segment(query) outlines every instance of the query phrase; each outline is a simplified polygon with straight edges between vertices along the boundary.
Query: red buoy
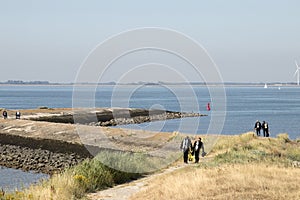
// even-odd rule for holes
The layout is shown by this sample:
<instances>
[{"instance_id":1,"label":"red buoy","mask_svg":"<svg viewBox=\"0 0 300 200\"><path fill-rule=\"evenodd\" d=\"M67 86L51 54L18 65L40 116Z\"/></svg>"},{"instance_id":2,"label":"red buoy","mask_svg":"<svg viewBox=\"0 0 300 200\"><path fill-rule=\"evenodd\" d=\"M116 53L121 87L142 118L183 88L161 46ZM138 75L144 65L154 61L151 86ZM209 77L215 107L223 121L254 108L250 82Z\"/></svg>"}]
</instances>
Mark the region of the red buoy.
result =
<instances>
[{"instance_id":1,"label":"red buoy","mask_svg":"<svg viewBox=\"0 0 300 200\"><path fill-rule=\"evenodd\" d=\"M210 105L210 103L207 103L207 111L210 111L211 110Z\"/></svg>"}]
</instances>

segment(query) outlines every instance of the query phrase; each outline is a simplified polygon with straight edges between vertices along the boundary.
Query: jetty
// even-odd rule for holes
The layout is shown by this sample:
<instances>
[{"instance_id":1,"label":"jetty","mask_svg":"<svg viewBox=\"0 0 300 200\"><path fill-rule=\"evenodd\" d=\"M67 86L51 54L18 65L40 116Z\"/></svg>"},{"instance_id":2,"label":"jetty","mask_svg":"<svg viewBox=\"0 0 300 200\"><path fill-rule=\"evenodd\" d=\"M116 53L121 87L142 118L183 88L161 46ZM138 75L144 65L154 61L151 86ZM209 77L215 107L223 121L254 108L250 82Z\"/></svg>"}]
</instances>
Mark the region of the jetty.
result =
<instances>
[{"instance_id":1,"label":"jetty","mask_svg":"<svg viewBox=\"0 0 300 200\"><path fill-rule=\"evenodd\" d=\"M21 119L15 119L15 110L7 110L8 115L7 119L0 119L0 165L7 167L19 169L26 171L34 171L52 174L77 164L87 158L93 157L100 151L104 149L113 149L125 151L146 151L158 149L166 143L173 136L172 133L166 133L127 129L117 128L111 128L111 126L134 123L141 123L160 120L174 119L176 118L204 116L198 113L186 113L158 110L135 109L129 108L109 108L87 109L78 109L64 108L52 109L44 108L25 110L20 110L21 114Z\"/></svg>"}]
</instances>

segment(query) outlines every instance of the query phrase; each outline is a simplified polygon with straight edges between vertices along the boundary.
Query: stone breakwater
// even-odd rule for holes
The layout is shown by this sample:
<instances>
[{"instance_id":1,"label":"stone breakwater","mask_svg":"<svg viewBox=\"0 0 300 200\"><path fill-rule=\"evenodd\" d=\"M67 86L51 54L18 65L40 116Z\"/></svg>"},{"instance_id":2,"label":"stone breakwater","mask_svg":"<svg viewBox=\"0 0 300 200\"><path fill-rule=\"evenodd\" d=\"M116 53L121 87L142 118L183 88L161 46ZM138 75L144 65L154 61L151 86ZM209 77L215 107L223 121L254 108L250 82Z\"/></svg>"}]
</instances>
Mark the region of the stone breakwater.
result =
<instances>
[{"instance_id":1,"label":"stone breakwater","mask_svg":"<svg viewBox=\"0 0 300 200\"><path fill-rule=\"evenodd\" d=\"M104 126L113 126L120 125L133 124L137 124L154 121L159 121L171 119L182 118L187 117L191 117L204 116L198 113L187 113L173 112L167 111L164 113L160 114L148 115L142 116L128 117L130 118L123 117L119 117L113 118L107 121L92 122L87 125Z\"/></svg>"},{"instance_id":2,"label":"stone breakwater","mask_svg":"<svg viewBox=\"0 0 300 200\"><path fill-rule=\"evenodd\" d=\"M20 169L24 171L30 171L41 172L47 174L52 174L73 166L84 160L84 158L74 153L70 154L52 152L48 150L38 149L34 149L26 147L22 147L13 145L0 145L0 166L4 166L9 168Z\"/></svg>"},{"instance_id":3,"label":"stone breakwater","mask_svg":"<svg viewBox=\"0 0 300 200\"><path fill-rule=\"evenodd\" d=\"M45 121L58 123L81 124L99 126L111 126L131 124L136 124L148 122L153 121L160 121L164 120L182 118L188 117L192 117L207 116L199 113L192 113L180 112L161 110L152 110L132 108L114 108L112 109L101 109L89 111L83 110L65 113L58 115L40 116L28 118L31 120L38 121Z\"/></svg>"}]
</instances>

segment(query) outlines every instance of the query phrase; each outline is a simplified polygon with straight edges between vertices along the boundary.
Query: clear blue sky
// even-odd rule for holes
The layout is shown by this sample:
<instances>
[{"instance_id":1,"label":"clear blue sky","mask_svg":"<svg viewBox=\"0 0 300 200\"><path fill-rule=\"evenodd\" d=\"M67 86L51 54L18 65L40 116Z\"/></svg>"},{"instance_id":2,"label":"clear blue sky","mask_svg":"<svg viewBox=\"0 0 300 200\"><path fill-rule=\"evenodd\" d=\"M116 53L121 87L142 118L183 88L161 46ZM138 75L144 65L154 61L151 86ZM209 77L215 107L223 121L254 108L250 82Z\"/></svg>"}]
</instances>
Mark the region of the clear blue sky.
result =
<instances>
[{"instance_id":1,"label":"clear blue sky","mask_svg":"<svg viewBox=\"0 0 300 200\"><path fill-rule=\"evenodd\" d=\"M296 69L294 62L296 58L300 64L300 1L294 0L280 1L272 0L252 0L242 1L238 0L186 1L143 1L139 0L133 1L76 1L72 0L54 1L46 1L0 0L0 81L5 81L9 79L20 80L48 80L52 82L73 82L80 65L91 50L98 44L110 36L129 29L143 27L159 27L177 30L193 38L205 48L218 66L224 81L245 82L268 82L275 81L286 82L295 81L293 75Z\"/></svg>"}]
</instances>

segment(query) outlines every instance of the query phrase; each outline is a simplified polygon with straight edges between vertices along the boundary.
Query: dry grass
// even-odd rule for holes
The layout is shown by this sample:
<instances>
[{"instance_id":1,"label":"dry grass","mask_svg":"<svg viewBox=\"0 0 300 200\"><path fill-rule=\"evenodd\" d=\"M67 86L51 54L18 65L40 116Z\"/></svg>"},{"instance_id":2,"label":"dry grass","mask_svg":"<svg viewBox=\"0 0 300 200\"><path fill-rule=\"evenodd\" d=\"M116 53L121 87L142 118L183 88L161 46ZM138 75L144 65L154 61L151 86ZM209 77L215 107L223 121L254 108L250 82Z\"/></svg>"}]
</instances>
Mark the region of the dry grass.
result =
<instances>
[{"instance_id":1,"label":"dry grass","mask_svg":"<svg viewBox=\"0 0 300 200\"><path fill-rule=\"evenodd\" d=\"M294 161L300 162L300 142L288 140L288 134L282 134L275 138L258 138L252 133L248 133L237 136L221 136L209 155L213 159L208 159L199 165L192 165L183 169L167 175L159 176L150 182L148 187L132 197L131 200L150 199L171 199L175 200L204 199L283 199L300 199L300 168L292 168L290 164Z\"/></svg>"},{"instance_id":2,"label":"dry grass","mask_svg":"<svg viewBox=\"0 0 300 200\"><path fill-rule=\"evenodd\" d=\"M209 168L200 168L190 167L156 179L151 182L148 188L133 196L130 200L141 200L145 199L149 200L166 199L180 200L199 199L271 199L299 199L300 195L300 169L292 168L283 168L276 166L271 166L263 164L252 164L246 165L239 164L235 165L226 165L221 167Z\"/></svg>"},{"instance_id":3,"label":"dry grass","mask_svg":"<svg viewBox=\"0 0 300 200\"><path fill-rule=\"evenodd\" d=\"M79 188L77 184L75 179L70 174L66 173L62 174L57 175L50 179L50 181L40 185L34 186L33 186L24 192L25 193L24 197L32 197L30 198L23 198L26 199L33 199L37 200L48 199L54 199L52 200L58 199L65 200L74 199L74 191L76 191L76 187L79 190L81 189ZM77 193L84 192L82 191L77 191L79 192Z\"/></svg>"},{"instance_id":4,"label":"dry grass","mask_svg":"<svg viewBox=\"0 0 300 200\"><path fill-rule=\"evenodd\" d=\"M13 193L9 194L6 194L3 196L0 195L0 199L7 200L44 200L48 199L57 200L67 200L74 199L75 195L73 191L80 190L80 187L78 187L78 182L77 184L76 179L72 178L72 175L69 173L64 173L62 174L58 174L53 176L49 181L45 181L37 185L33 185L29 188L23 191L17 191ZM82 192L84 191L78 191L78 193Z\"/></svg>"}]
</instances>

